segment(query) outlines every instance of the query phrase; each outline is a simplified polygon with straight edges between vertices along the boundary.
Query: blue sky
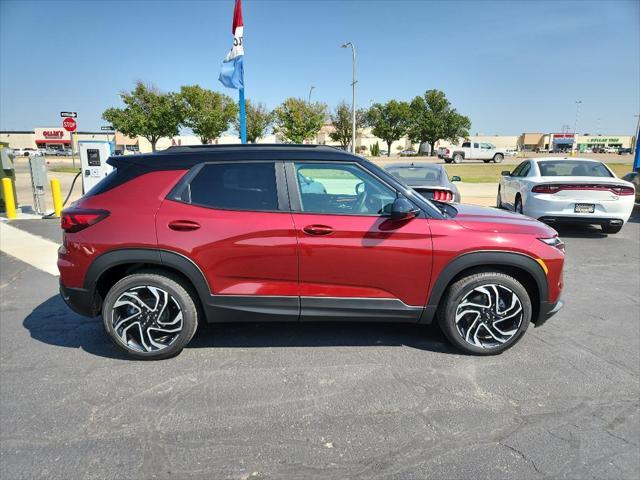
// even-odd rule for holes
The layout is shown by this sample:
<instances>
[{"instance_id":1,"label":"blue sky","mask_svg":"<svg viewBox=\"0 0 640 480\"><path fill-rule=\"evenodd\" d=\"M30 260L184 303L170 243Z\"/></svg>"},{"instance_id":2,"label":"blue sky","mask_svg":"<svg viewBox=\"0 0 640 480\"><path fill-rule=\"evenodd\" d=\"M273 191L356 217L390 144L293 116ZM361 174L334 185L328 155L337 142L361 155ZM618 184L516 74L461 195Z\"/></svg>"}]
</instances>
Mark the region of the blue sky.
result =
<instances>
[{"instance_id":1,"label":"blue sky","mask_svg":"<svg viewBox=\"0 0 640 480\"><path fill-rule=\"evenodd\" d=\"M351 40L358 50L358 106L394 98L408 100L430 88L442 89L457 109L471 118L473 134L517 134L527 131L559 131L564 123L573 128L576 98L583 101L577 130L596 134L599 117L601 133L632 134L640 107L640 1L493 1L272 1L244 0L246 96L275 108L287 96L307 97L310 85L316 86L312 97L333 107L341 100L350 101L351 54L338 45ZM103 109L120 104L118 92L131 88L137 79L156 84L162 91L177 90L181 85L196 84L236 96L237 91L225 89L217 80L222 59L230 48L233 0L209 1L22 1L0 0L0 130L58 125L60 110L77 110L80 130L93 130L106 123L100 119Z\"/></svg>"}]
</instances>

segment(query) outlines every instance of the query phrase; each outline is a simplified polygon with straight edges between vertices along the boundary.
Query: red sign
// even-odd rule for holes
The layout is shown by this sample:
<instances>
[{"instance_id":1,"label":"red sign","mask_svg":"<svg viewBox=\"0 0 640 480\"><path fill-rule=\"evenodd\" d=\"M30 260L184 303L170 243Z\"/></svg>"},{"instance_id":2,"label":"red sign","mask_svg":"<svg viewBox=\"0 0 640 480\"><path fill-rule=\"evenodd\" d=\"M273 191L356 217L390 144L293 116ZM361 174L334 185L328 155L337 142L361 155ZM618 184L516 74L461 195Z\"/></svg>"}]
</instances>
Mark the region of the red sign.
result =
<instances>
[{"instance_id":1,"label":"red sign","mask_svg":"<svg viewBox=\"0 0 640 480\"><path fill-rule=\"evenodd\" d=\"M63 125L64 129L70 132L74 132L77 128L77 125L76 121L72 118L65 118L63 122Z\"/></svg>"},{"instance_id":2,"label":"red sign","mask_svg":"<svg viewBox=\"0 0 640 480\"><path fill-rule=\"evenodd\" d=\"M41 133L45 138L46 139L62 139L65 133L61 130L45 130Z\"/></svg>"}]
</instances>

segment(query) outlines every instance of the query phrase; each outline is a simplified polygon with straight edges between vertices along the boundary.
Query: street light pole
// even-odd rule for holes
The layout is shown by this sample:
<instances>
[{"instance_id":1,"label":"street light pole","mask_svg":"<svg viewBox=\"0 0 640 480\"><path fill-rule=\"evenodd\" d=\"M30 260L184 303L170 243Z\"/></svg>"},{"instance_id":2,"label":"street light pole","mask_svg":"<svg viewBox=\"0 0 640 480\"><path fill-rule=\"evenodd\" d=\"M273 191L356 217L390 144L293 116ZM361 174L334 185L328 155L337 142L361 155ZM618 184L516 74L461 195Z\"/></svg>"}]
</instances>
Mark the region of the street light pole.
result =
<instances>
[{"instance_id":1,"label":"street light pole","mask_svg":"<svg viewBox=\"0 0 640 480\"><path fill-rule=\"evenodd\" d=\"M311 96L312 92L315 88L315 86L311 86L309 92L308 99L308 103L311 104Z\"/></svg>"},{"instance_id":2,"label":"street light pole","mask_svg":"<svg viewBox=\"0 0 640 480\"><path fill-rule=\"evenodd\" d=\"M356 149L355 142L356 144L356 102L355 97L356 75L356 57L355 48L352 42L348 42L340 46L342 48L346 48L350 45L352 52L352 116L352 153L355 153Z\"/></svg>"},{"instance_id":3,"label":"street light pole","mask_svg":"<svg viewBox=\"0 0 640 480\"><path fill-rule=\"evenodd\" d=\"M574 140L573 145L572 152L574 152L574 156L577 150L578 146L577 145L577 128L579 112L582 101L580 100L576 100L576 112L574 126Z\"/></svg>"}]
</instances>

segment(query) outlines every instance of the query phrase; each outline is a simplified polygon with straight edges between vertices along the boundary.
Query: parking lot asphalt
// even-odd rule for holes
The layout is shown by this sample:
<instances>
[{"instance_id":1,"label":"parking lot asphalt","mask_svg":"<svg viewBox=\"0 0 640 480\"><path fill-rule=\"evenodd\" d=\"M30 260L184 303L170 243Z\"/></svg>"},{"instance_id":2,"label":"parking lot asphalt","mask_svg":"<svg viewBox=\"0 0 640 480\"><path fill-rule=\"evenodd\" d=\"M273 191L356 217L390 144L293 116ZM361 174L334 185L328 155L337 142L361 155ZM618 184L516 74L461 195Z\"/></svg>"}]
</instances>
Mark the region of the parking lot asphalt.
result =
<instances>
[{"instance_id":1,"label":"parking lot asphalt","mask_svg":"<svg viewBox=\"0 0 640 480\"><path fill-rule=\"evenodd\" d=\"M0 252L0 470L3 479L260 478L447 478L503 479L522 478L636 478L640 467L640 211L617 235L604 236L597 228L563 228L560 232L567 244L565 308L542 327L530 329L518 345L497 357L466 357L451 348L436 328L412 325L275 323L209 326L201 330L180 356L161 362L131 361L122 356L104 335L100 319L86 319L69 311L57 294L57 278ZM33 220L14 225L51 239L59 238L56 222Z\"/></svg>"}]
</instances>

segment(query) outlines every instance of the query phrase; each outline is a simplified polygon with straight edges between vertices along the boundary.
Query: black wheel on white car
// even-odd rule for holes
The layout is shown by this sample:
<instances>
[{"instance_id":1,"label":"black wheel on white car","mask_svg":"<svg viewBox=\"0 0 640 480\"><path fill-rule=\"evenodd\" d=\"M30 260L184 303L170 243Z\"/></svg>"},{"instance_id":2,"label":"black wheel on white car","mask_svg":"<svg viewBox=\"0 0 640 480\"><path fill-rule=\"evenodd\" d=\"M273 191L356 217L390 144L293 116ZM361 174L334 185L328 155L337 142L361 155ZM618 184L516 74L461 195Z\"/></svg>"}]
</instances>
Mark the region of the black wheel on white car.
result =
<instances>
[{"instance_id":1,"label":"black wheel on white car","mask_svg":"<svg viewBox=\"0 0 640 480\"><path fill-rule=\"evenodd\" d=\"M103 304L102 314L105 328L110 337L118 347L134 358L154 360L167 358L177 355L192 338L196 331L198 320L198 311L192 294L179 278L163 273L143 272L132 274L118 281L109 291Z\"/></svg>"},{"instance_id":2,"label":"black wheel on white car","mask_svg":"<svg viewBox=\"0 0 640 480\"><path fill-rule=\"evenodd\" d=\"M622 228L622 225L602 225L601 228L604 234L615 234L619 232Z\"/></svg>"},{"instance_id":3,"label":"black wheel on white car","mask_svg":"<svg viewBox=\"0 0 640 480\"><path fill-rule=\"evenodd\" d=\"M514 211L517 213L523 214L523 204L520 195L517 195L516 199L515 200Z\"/></svg>"},{"instance_id":4,"label":"black wheel on white car","mask_svg":"<svg viewBox=\"0 0 640 480\"><path fill-rule=\"evenodd\" d=\"M455 153L453 157L453 162L457 164L462 163L463 158L462 154L458 153Z\"/></svg>"},{"instance_id":5,"label":"black wheel on white car","mask_svg":"<svg viewBox=\"0 0 640 480\"><path fill-rule=\"evenodd\" d=\"M497 207L497 208L502 209L503 207L501 197L501 190L499 186L498 190L496 203Z\"/></svg>"},{"instance_id":6,"label":"black wheel on white car","mask_svg":"<svg viewBox=\"0 0 640 480\"><path fill-rule=\"evenodd\" d=\"M499 153L494 155L493 160L494 163L500 163L502 162L504 157L502 154Z\"/></svg>"},{"instance_id":7,"label":"black wheel on white car","mask_svg":"<svg viewBox=\"0 0 640 480\"><path fill-rule=\"evenodd\" d=\"M447 290L440 304L437 315L440 326L445 335L453 345L467 353L479 355L492 355L499 354L517 343L529 326L532 314L532 305L528 292L520 282L511 276L498 272L482 272L463 277L451 285Z\"/></svg>"}]
</instances>

